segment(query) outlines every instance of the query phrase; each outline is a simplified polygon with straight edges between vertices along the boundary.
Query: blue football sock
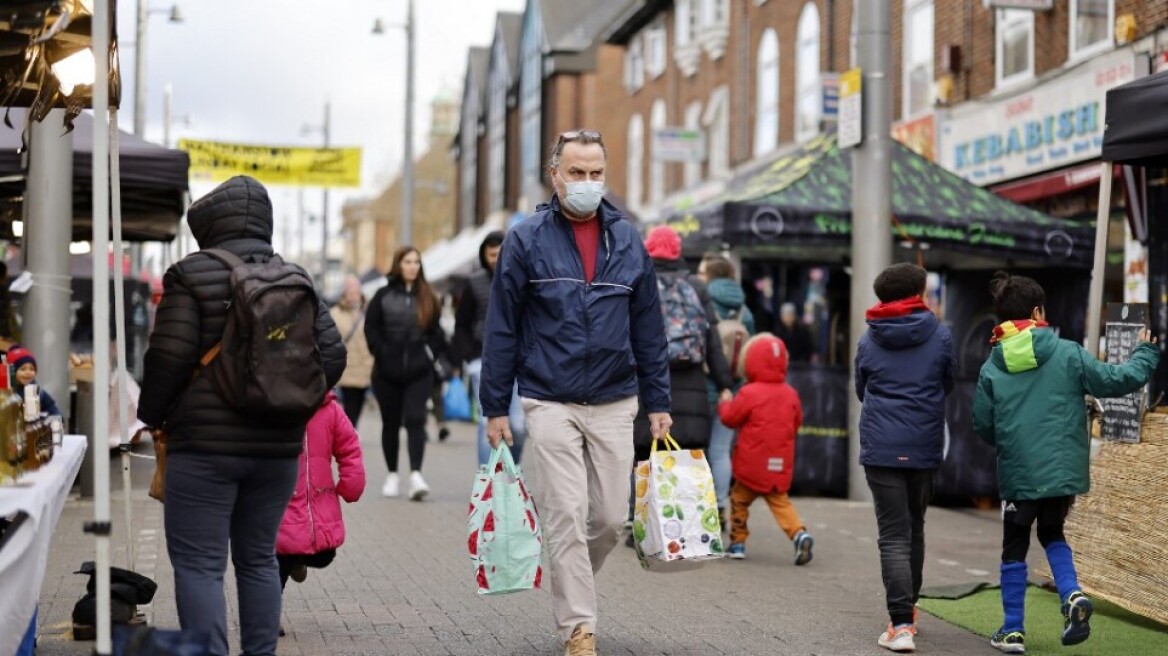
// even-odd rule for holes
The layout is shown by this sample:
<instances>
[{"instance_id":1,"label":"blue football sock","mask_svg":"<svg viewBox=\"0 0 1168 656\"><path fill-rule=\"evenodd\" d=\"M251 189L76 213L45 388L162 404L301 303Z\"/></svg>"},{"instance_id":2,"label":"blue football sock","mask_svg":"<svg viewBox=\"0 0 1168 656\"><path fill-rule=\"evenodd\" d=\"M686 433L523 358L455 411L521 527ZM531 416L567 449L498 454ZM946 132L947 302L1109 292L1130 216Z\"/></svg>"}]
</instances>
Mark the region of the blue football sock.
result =
<instances>
[{"instance_id":1,"label":"blue football sock","mask_svg":"<svg viewBox=\"0 0 1168 656\"><path fill-rule=\"evenodd\" d=\"M1080 589L1074 564L1072 550L1065 541L1055 541L1044 546L1047 557L1061 601L1065 602L1070 594Z\"/></svg>"},{"instance_id":2,"label":"blue football sock","mask_svg":"<svg viewBox=\"0 0 1168 656\"><path fill-rule=\"evenodd\" d=\"M1027 566L1026 562L1010 561L1001 563L1001 593L1004 618L1002 630L1006 633L1015 631L1024 632L1024 618L1025 598L1027 582Z\"/></svg>"}]
</instances>

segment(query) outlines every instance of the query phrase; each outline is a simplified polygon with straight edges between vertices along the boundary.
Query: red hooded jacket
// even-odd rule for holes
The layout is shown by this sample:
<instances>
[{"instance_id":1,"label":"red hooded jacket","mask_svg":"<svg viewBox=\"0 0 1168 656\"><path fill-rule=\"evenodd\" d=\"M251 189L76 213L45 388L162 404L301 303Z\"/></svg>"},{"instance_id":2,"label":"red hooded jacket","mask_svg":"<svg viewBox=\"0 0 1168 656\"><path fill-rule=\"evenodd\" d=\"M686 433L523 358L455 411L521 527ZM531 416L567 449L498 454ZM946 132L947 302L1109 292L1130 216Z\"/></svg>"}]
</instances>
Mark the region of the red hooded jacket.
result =
<instances>
[{"instance_id":1,"label":"red hooded jacket","mask_svg":"<svg viewBox=\"0 0 1168 656\"><path fill-rule=\"evenodd\" d=\"M749 341L746 348L745 375L748 382L732 400L719 404L719 414L724 425L739 430L732 462L733 473L736 480L748 488L761 493L788 492L794 471L795 439L803 418L801 403L797 392L787 384L788 352L782 340L770 334L760 334Z\"/></svg>"},{"instance_id":2,"label":"red hooded jacket","mask_svg":"<svg viewBox=\"0 0 1168 656\"><path fill-rule=\"evenodd\" d=\"M334 393L329 392L306 428L304 449L300 456L297 482L279 530L275 552L284 555L306 555L340 547L346 534L339 499L352 503L357 501L364 491L366 479L359 436L337 401ZM338 480L333 480L333 458L338 462Z\"/></svg>"}]
</instances>

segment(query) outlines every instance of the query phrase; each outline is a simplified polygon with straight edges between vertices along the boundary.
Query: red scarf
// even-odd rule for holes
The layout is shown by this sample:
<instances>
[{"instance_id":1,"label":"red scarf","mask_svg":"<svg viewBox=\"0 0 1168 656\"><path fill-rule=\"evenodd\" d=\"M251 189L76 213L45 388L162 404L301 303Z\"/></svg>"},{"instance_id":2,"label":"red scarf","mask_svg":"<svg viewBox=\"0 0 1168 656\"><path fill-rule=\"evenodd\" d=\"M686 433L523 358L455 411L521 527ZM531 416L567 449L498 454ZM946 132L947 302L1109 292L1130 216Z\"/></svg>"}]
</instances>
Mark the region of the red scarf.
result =
<instances>
[{"instance_id":1,"label":"red scarf","mask_svg":"<svg viewBox=\"0 0 1168 656\"><path fill-rule=\"evenodd\" d=\"M920 296L916 296L885 303L880 303L867 310L866 317L869 320L873 320L893 318L905 316L917 311L931 311Z\"/></svg>"},{"instance_id":2,"label":"red scarf","mask_svg":"<svg viewBox=\"0 0 1168 656\"><path fill-rule=\"evenodd\" d=\"M1024 320L1016 320L1004 322L994 327L990 343L995 344L1005 339L1034 328L1042 328L1049 327L1048 323L1044 321L1038 321L1031 319Z\"/></svg>"}]
</instances>

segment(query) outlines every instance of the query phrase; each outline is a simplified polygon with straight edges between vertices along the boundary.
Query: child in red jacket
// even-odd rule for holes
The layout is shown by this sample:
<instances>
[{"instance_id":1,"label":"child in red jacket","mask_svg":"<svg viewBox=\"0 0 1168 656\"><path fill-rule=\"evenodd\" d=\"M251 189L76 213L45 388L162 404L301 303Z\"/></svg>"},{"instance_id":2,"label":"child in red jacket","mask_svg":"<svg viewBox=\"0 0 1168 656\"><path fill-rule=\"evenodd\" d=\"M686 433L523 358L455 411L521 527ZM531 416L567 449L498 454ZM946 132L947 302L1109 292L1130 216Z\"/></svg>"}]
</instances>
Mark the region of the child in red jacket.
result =
<instances>
[{"instance_id":1,"label":"child in red jacket","mask_svg":"<svg viewBox=\"0 0 1168 656\"><path fill-rule=\"evenodd\" d=\"M282 589L289 577L298 582L305 581L308 567L324 568L332 562L345 537L340 498L349 503L357 502L364 490L366 479L359 437L333 392L329 392L306 427L304 449L300 457L297 482L279 530L276 550ZM334 457L338 464L339 480L334 480L332 464Z\"/></svg>"},{"instance_id":2,"label":"child in red jacket","mask_svg":"<svg viewBox=\"0 0 1168 656\"><path fill-rule=\"evenodd\" d=\"M745 542L749 534L747 526L750 505L760 496L764 497L781 528L794 543L797 565L804 565L812 559L813 538L806 530L787 494L794 470L795 438L802 421L802 408L797 392L785 382L789 356L784 341L770 334L764 333L750 339L745 350L745 377L748 382L731 401L724 401L719 406L719 413L724 426L739 430L732 461L732 469L735 480L731 493L731 520L729 556L735 559L745 559Z\"/></svg>"}]
</instances>

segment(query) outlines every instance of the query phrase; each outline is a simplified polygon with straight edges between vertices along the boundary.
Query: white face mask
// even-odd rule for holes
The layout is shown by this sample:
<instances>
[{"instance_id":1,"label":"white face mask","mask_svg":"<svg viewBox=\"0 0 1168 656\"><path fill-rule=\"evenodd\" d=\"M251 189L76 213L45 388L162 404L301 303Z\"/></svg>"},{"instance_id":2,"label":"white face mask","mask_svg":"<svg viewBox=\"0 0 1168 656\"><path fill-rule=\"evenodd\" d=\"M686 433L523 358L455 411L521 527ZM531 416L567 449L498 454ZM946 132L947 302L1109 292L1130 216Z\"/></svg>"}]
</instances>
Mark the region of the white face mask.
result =
<instances>
[{"instance_id":1,"label":"white face mask","mask_svg":"<svg viewBox=\"0 0 1168 656\"><path fill-rule=\"evenodd\" d=\"M566 194L562 201L565 207L574 214L580 216L588 216L594 213L600 204L605 192L605 186L603 182L597 181L581 181L577 182L566 182Z\"/></svg>"}]
</instances>

